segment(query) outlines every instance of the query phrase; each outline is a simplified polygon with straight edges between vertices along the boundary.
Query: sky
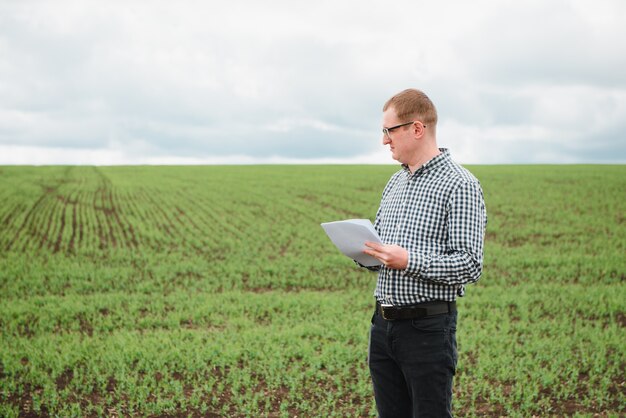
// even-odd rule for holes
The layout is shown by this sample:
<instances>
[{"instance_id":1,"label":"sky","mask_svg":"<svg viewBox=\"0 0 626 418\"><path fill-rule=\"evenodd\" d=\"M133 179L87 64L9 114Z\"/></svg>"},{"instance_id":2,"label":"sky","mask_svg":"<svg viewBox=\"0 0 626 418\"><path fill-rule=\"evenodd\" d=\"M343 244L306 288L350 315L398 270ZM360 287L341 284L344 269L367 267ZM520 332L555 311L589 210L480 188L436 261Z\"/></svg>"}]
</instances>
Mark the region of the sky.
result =
<instances>
[{"instance_id":1,"label":"sky","mask_svg":"<svg viewBox=\"0 0 626 418\"><path fill-rule=\"evenodd\" d=\"M0 0L0 164L86 164L90 165L149 164L270 164L343 163L392 164L390 152L381 142L382 106L390 96L407 88L420 88L432 99L438 110L437 142L462 164L579 163L626 163L626 2L619 0L440 1L396 0L392 2L361 0L271 1L188 1Z\"/></svg>"}]
</instances>

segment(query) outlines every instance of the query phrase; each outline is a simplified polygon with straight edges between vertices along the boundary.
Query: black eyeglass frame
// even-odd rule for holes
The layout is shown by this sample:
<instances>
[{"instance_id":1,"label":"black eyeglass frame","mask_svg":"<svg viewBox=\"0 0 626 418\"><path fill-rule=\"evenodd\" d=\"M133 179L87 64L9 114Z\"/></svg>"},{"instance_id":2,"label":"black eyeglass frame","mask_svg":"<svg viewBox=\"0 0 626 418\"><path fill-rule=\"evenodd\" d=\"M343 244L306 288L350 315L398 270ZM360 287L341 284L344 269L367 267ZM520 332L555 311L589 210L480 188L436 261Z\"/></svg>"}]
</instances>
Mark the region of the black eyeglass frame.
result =
<instances>
[{"instance_id":1,"label":"black eyeglass frame","mask_svg":"<svg viewBox=\"0 0 626 418\"><path fill-rule=\"evenodd\" d=\"M392 127L386 128L382 128L382 131L385 136L389 139L391 139L390 134L390 132L398 128L412 124L413 124L421 121L413 121L409 122L397 125ZM422 124L424 128L428 125Z\"/></svg>"}]
</instances>

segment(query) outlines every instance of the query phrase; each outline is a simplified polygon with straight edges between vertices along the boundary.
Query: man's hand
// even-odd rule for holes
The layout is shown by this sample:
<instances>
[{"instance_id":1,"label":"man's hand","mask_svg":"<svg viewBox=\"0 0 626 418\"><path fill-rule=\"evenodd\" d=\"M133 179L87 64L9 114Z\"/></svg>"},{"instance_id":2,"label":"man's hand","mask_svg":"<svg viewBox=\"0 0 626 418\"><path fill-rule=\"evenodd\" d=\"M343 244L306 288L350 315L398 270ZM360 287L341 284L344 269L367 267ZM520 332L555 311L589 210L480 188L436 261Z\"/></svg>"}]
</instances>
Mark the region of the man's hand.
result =
<instances>
[{"instance_id":1,"label":"man's hand","mask_svg":"<svg viewBox=\"0 0 626 418\"><path fill-rule=\"evenodd\" d=\"M363 252L378 259L387 267L393 269L405 269L408 265L408 252L403 248L397 245L391 245L379 244L371 242L366 242L365 246L369 248L363 251Z\"/></svg>"}]
</instances>

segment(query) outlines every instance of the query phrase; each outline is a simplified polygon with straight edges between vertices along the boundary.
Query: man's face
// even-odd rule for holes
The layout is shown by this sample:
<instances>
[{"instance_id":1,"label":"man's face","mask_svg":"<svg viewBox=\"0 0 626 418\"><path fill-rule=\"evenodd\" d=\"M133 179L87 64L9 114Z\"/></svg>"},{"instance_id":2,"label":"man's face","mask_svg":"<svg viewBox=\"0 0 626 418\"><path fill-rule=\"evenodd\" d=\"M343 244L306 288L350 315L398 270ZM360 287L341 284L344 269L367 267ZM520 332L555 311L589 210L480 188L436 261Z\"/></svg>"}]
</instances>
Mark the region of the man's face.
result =
<instances>
[{"instance_id":1,"label":"man's face","mask_svg":"<svg viewBox=\"0 0 626 418\"><path fill-rule=\"evenodd\" d=\"M417 144L413 136L413 125L409 124L388 131L388 135L383 132L383 145L389 145L392 154L392 158L403 164L408 164L410 157L414 154L414 149ZM411 121L403 120L399 120L394 109L390 106L383 114L382 125L383 123L383 128L391 128Z\"/></svg>"}]
</instances>

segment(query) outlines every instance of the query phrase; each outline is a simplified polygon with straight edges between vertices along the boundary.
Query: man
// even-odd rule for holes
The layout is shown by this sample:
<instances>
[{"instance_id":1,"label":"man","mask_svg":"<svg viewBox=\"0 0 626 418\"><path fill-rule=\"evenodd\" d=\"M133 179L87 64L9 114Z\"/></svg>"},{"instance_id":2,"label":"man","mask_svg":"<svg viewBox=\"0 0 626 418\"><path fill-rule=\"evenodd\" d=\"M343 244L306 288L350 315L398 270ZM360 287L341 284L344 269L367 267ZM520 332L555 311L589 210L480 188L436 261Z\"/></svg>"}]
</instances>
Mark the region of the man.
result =
<instances>
[{"instance_id":1,"label":"man","mask_svg":"<svg viewBox=\"0 0 626 418\"><path fill-rule=\"evenodd\" d=\"M372 319L368 360L373 384L376 403L380 417L451 417L452 383L457 361L456 334L457 313L455 299L464 295L464 285L478 281L482 271L484 233L487 220L482 190L478 181L473 175L452 160L448 150L438 148L436 138L437 113L434 105L423 92L410 88L395 95L383 106L383 145L389 145L393 158L402 164L402 168L392 176L384 190L374 225L384 244L367 243L365 252L381 261L375 289L376 311Z\"/></svg>"}]
</instances>

